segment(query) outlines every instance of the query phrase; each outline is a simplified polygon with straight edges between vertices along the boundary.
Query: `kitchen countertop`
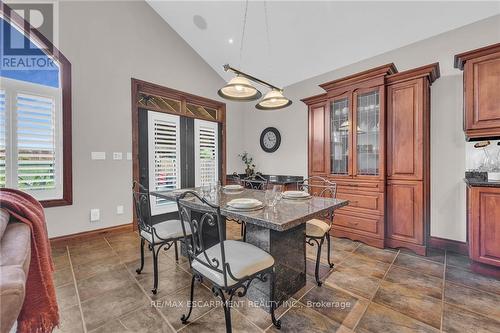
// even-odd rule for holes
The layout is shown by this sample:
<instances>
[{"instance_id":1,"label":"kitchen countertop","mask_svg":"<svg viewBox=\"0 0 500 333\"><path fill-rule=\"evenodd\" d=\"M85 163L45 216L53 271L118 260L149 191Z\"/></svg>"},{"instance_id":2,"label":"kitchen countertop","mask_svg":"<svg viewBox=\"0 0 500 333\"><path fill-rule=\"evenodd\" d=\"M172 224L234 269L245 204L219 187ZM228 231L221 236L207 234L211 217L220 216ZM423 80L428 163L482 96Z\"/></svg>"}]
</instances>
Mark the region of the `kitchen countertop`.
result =
<instances>
[{"instance_id":1,"label":"kitchen countertop","mask_svg":"<svg viewBox=\"0 0 500 333\"><path fill-rule=\"evenodd\" d=\"M305 200L297 200L283 199L274 207L270 207L266 206L262 209L255 211L238 211L230 209L227 205L228 201L238 198L253 198L265 203L265 191L246 189L241 191L222 191L208 195L204 198L213 204L220 206L221 214L227 218L234 219L269 229L280 231L284 231L305 223L311 219L329 211L333 211L349 204L347 200L336 199L320 197L311 197ZM151 192L150 195L173 201L181 194L183 190L165 191ZM195 208L202 208L206 206L194 197L183 199ZM192 190L199 193L199 188L184 190Z\"/></svg>"},{"instance_id":2,"label":"kitchen countertop","mask_svg":"<svg viewBox=\"0 0 500 333\"><path fill-rule=\"evenodd\" d=\"M270 183L275 184L284 184L282 185L292 184L303 181L303 177L301 176L278 175L260 175L263 177L269 180ZM238 175L243 179L246 178L246 175L242 174ZM232 179L233 175L227 175L227 179L230 180Z\"/></svg>"},{"instance_id":3,"label":"kitchen countertop","mask_svg":"<svg viewBox=\"0 0 500 333\"><path fill-rule=\"evenodd\" d=\"M464 178L465 183L469 186L474 187L499 187L500 189L500 181L490 181L479 178Z\"/></svg>"}]
</instances>

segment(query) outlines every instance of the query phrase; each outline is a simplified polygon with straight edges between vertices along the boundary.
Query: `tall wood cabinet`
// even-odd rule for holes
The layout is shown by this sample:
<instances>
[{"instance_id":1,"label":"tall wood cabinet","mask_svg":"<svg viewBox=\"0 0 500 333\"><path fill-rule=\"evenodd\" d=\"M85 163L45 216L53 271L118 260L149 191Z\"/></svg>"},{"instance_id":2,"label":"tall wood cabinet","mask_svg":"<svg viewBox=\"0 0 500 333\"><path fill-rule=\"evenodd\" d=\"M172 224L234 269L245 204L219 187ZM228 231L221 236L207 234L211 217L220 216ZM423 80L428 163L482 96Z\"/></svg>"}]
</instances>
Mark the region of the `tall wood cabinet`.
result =
<instances>
[{"instance_id":1,"label":"tall wood cabinet","mask_svg":"<svg viewBox=\"0 0 500 333\"><path fill-rule=\"evenodd\" d=\"M349 205L337 211L332 230L333 235L362 241L373 246L407 247L419 253L425 252L425 222L428 216L428 194L429 128L429 86L439 75L439 66L435 64L398 74L392 63L341 79L319 85L327 92L303 100L309 107L309 175L324 176L338 184L337 197L351 201Z\"/></svg>"},{"instance_id":2,"label":"tall wood cabinet","mask_svg":"<svg viewBox=\"0 0 500 333\"><path fill-rule=\"evenodd\" d=\"M386 246L410 248L417 253L425 255L430 213L430 85L439 75L439 64L433 64L388 76L386 81L387 95L387 186L386 203L387 207L386 222Z\"/></svg>"},{"instance_id":3,"label":"tall wood cabinet","mask_svg":"<svg viewBox=\"0 0 500 333\"><path fill-rule=\"evenodd\" d=\"M500 138L500 43L455 55L455 67L464 71L464 129L467 140L481 139L486 138Z\"/></svg>"}]
</instances>

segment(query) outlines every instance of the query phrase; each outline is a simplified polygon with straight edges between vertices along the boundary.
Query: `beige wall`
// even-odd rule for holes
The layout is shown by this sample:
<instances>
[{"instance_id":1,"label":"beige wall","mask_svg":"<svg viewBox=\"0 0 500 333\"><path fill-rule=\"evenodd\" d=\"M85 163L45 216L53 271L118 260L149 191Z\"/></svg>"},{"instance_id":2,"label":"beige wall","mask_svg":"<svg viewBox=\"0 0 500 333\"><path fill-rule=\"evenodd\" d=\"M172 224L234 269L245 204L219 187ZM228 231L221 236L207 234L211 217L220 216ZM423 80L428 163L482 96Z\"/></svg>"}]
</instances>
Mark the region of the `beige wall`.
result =
<instances>
[{"instance_id":1,"label":"beige wall","mask_svg":"<svg viewBox=\"0 0 500 333\"><path fill-rule=\"evenodd\" d=\"M49 234L52 237L128 223L132 220L132 202L131 192L132 162L127 160L115 161L110 158L113 152L130 152L132 148L131 137L131 77L137 78L217 100L216 90L225 82L143 1L107 2L70 2L60 2L59 15L59 47L72 64L73 104L73 205L46 209ZM227 104L228 133L227 138L228 155L227 168L233 170L240 166L236 156L242 149L242 124L240 105ZM101 221L90 224L89 218L90 208L100 208ZM104 161L91 161L90 156L92 151L105 151L108 158ZM116 205L124 205L124 215L116 215Z\"/></svg>"},{"instance_id":2,"label":"beige wall","mask_svg":"<svg viewBox=\"0 0 500 333\"><path fill-rule=\"evenodd\" d=\"M290 107L281 111L259 112L251 107L244 112L245 132L244 148L255 158L257 169L265 173L274 173L305 176L307 172L307 108L299 99L323 92L318 84L381 65L392 62L402 71L435 62L440 62L441 76L432 86L431 109L431 235L462 241L466 240L465 199L465 188L462 180L466 166L466 146L462 129L462 72L453 68L453 56L460 52L500 42L500 16L496 16L413 44L292 85L286 88L286 94L295 103ZM273 126L279 129L282 136L282 144L277 152L270 154L263 152L259 144L260 133L266 126Z\"/></svg>"}]
</instances>

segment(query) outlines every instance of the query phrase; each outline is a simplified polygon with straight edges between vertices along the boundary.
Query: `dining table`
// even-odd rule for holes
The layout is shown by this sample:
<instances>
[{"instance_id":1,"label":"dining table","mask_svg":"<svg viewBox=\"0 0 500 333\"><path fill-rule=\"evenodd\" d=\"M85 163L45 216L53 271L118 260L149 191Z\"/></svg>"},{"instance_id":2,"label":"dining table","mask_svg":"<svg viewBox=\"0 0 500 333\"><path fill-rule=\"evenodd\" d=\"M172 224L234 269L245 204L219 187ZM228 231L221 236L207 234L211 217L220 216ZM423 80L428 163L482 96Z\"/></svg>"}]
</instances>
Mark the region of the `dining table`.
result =
<instances>
[{"instance_id":1,"label":"dining table","mask_svg":"<svg viewBox=\"0 0 500 333\"><path fill-rule=\"evenodd\" d=\"M263 305L268 310L269 301L273 301L279 305L290 298L306 285L306 244L305 237L307 221L314 218L322 218L326 215L333 214L336 209L348 205L348 201L334 198L320 197L311 196L304 199L288 199L284 197L273 206L264 204L264 208L253 211L239 211L228 206L228 202L237 198L254 198L266 204L265 191L249 189L233 190L225 190L223 186L205 195L204 199L211 203L220 207L221 216L225 217L224 226L227 220L233 220L246 223L246 241L266 251L273 256L275 263L276 281L274 299L271 300L271 288L270 281L253 281L247 292L248 299ZM173 201L185 190L191 190L201 194L205 193L199 188L192 188L179 191L152 191L149 195ZM203 238L206 245L215 244L219 242L218 232L207 228L204 232ZM196 199L197 204L204 205L201 201ZM191 200L187 196L184 200Z\"/></svg>"}]
</instances>

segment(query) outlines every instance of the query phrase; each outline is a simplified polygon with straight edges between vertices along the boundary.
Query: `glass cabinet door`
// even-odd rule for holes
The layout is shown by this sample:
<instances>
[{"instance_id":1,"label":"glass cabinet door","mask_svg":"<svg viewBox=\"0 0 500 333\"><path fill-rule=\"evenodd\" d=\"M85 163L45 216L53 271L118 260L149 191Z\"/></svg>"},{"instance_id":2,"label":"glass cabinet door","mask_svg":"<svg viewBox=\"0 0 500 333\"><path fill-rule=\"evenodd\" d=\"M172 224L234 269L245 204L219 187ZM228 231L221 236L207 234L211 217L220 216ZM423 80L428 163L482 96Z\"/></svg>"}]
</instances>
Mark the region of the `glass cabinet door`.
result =
<instances>
[{"instance_id":1,"label":"glass cabinet door","mask_svg":"<svg viewBox=\"0 0 500 333\"><path fill-rule=\"evenodd\" d=\"M356 153L357 157L356 162L357 175L369 175L374 176L379 175L379 156L380 114L379 90L356 95L356 108L355 112L356 120Z\"/></svg>"},{"instance_id":2,"label":"glass cabinet door","mask_svg":"<svg viewBox=\"0 0 500 333\"><path fill-rule=\"evenodd\" d=\"M347 175L349 172L349 137L350 133L349 128L349 97L331 101L330 114L331 128L330 139L330 150L331 174Z\"/></svg>"}]
</instances>

